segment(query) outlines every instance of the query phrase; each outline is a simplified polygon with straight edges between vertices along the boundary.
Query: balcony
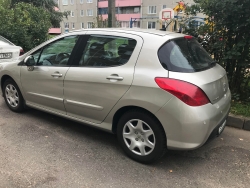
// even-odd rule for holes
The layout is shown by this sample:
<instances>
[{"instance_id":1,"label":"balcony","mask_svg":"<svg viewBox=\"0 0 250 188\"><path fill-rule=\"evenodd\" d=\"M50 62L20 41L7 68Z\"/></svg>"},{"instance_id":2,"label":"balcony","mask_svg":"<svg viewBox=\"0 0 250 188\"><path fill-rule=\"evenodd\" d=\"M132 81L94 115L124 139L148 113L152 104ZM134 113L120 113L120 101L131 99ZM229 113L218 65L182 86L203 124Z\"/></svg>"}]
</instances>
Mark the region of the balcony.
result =
<instances>
[{"instance_id":1,"label":"balcony","mask_svg":"<svg viewBox=\"0 0 250 188\"><path fill-rule=\"evenodd\" d=\"M138 18L136 19L140 18L141 15L139 14L116 14L116 17L118 21L130 21L131 18ZM108 16L109 15L106 14L102 15L102 16L104 20L108 18Z\"/></svg>"},{"instance_id":2,"label":"balcony","mask_svg":"<svg viewBox=\"0 0 250 188\"><path fill-rule=\"evenodd\" d=\"M141 0L116 0L116 7L122 7L137 6L141 6ZM108 1L99 0L101 1L98 2L98 8L104 8L108 7Z\"/></svg>"}]
</instances>

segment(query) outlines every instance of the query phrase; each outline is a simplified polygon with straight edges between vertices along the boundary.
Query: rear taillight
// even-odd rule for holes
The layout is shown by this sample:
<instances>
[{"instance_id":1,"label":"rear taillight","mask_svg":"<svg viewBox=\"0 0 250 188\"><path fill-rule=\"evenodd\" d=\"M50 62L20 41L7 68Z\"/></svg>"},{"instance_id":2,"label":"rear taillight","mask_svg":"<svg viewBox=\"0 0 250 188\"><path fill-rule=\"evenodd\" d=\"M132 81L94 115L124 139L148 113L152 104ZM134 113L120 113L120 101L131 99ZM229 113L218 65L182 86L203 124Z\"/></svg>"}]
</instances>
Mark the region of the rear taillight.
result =
<instances>
[{"instance_id":1,"label":"rear taillight","mask_svg":"<svg viewBox=\"0 0 250 188\"><path fill-rule=\"evenodd\" d=\"M20 53L19 56L23 55L24 54L24 50L22 49L20 49Z\"/></svg>"},{"instance_id":2,"label":"rear taillight","mask_svg":"<svg viewBox=\"0 0 250 188\"><path fill-rule=\"evenodd\" d=\"M166 78L155 78L155 81L161 89L167 91L175 96L188 105L193 106L201 106L206 104L210 102L208 98L204 92L197 86L190 83L174 79Z\"/></svg>"},{"instance_id":3,"label":"rear taillight","mask_svg":"<svg viewBox=\"0 0 250 188\"><path fill-rule=\"evenodd\" d=\"M184 36L185 39L192 39L193 37L189 35Z\"/></svg>"}]
</instances>

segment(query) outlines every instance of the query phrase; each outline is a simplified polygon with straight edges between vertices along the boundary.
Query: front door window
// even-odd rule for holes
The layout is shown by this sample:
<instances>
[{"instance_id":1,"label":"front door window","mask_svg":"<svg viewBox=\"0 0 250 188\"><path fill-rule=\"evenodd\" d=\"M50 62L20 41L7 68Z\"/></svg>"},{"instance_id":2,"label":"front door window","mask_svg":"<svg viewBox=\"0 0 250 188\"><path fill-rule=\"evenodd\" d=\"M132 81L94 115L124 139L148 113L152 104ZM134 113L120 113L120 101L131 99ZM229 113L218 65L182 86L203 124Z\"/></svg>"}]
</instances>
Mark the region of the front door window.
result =
<instances>
[{"instance_id":1,"label":"front door window","mask_svg":"<svg viewBox=\"0 0 250 188\"><path fill-rule=\"evenodd\" d=\"M78 39L78 36L68 36L70 37L65 37L49 44L45 46L42 50L39 50L32 54L36 62L36 66L66 66L69 60L69 58L74 47Z\"/></svg>"}]
</instances>

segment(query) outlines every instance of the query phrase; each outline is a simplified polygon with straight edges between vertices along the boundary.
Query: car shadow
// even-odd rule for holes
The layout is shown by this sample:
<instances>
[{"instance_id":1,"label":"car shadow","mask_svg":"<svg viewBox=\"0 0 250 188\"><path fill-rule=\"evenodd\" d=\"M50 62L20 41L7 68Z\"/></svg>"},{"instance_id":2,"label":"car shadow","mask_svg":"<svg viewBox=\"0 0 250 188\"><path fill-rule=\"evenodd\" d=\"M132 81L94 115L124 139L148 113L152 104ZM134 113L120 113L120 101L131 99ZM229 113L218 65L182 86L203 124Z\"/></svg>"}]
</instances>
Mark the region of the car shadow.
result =
<instances>
[{"instance_id":1,"label":"car shadow","mask_svg":"<svg viewBox=\"0 0 250 188\"><path fill-rule=\"evenodd\" d=\"M21 115L28 116L33 119L37 119L43 127L49 125L49 127L52 131L59 128L63 134L71 135L72 137L80 139L83 138L86 140L97 143L97 145L108 148L112 150L116 150L115 154L116 153L125 157L125 155L119 145L117 141L116 135L90 126L85 124L83 124L70 120L54 115L48 113L33 109L29 109ZM212 140L202 147L195 150L187 151L182 151L168 150L164 156L158 161L150 165L153 166L160 167L164 164L168 164L177 161L189 160L193 162L198 161L205 159L208 155L206 150L210 149L216 141Z\"/></svg>"}]
</instances>

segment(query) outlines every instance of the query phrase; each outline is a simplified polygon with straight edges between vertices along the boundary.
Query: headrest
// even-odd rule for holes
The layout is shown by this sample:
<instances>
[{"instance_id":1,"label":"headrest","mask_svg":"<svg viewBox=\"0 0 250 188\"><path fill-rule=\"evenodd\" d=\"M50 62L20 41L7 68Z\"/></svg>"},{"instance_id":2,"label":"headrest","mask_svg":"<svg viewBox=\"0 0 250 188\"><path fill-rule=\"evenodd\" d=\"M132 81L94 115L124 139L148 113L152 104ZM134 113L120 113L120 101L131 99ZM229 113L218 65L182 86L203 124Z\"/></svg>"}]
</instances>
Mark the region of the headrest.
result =
<instances>
[{"instance_id":1,"label":"headrest","mask_svg":"<svg viewBox=\"0 0 250 188\"><path fill-rule=\"evenodd\" d=\"M103 43L95 42L91 44L89 50L89 52L91 56L96 55L94 56L98 55L96 56L103 55L104 49L104 44Z\"/></svg>"}]
</instances>

